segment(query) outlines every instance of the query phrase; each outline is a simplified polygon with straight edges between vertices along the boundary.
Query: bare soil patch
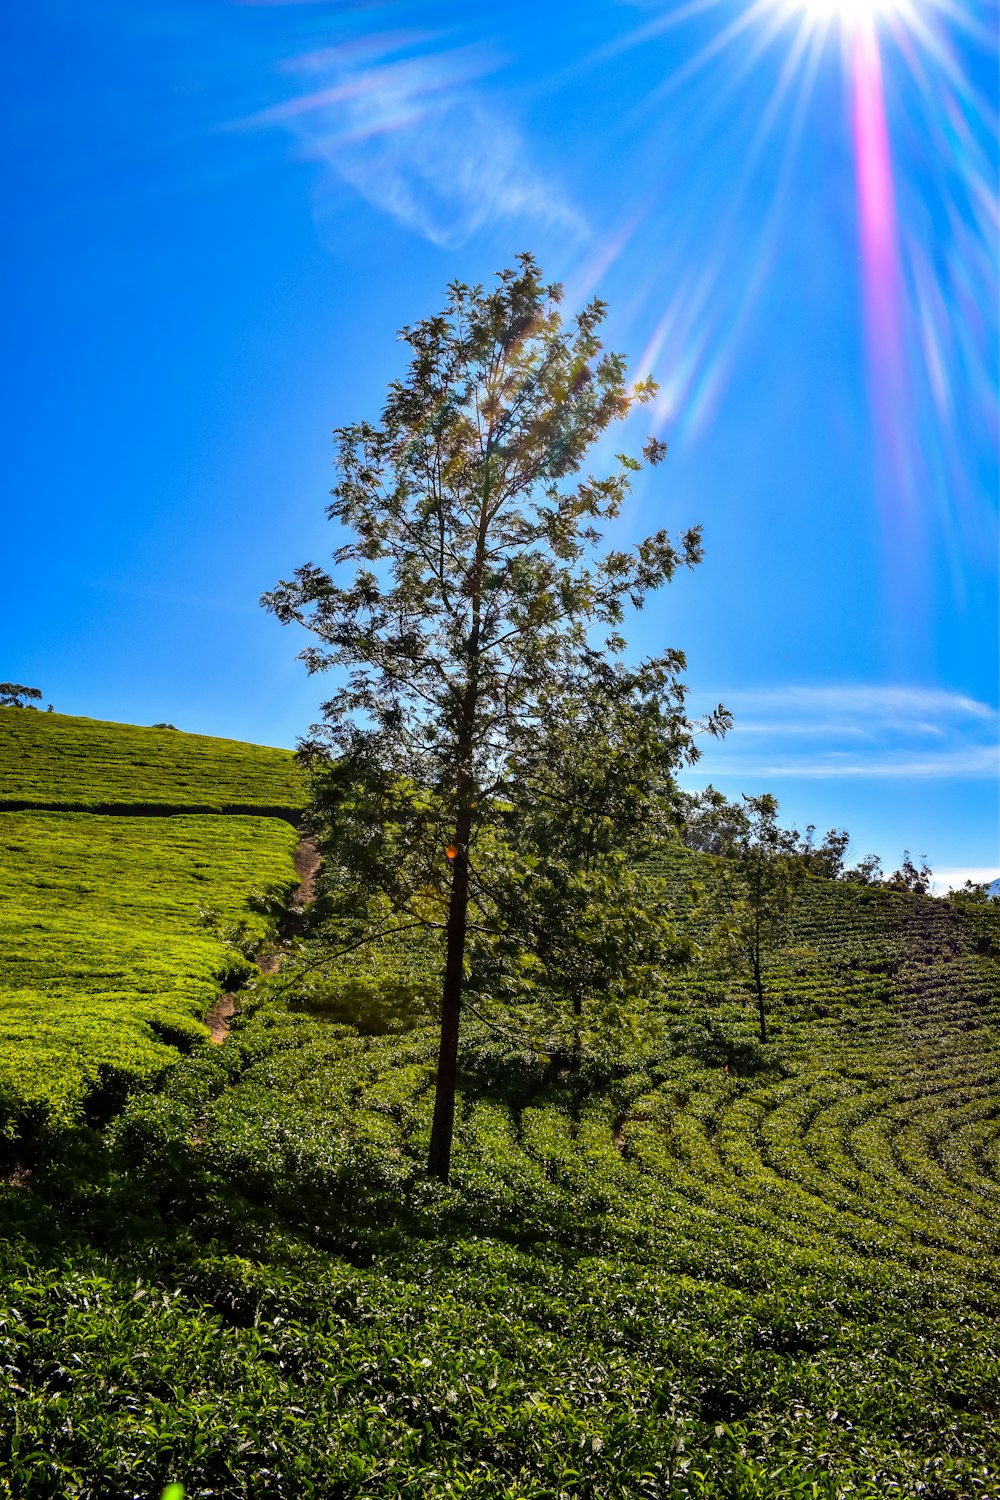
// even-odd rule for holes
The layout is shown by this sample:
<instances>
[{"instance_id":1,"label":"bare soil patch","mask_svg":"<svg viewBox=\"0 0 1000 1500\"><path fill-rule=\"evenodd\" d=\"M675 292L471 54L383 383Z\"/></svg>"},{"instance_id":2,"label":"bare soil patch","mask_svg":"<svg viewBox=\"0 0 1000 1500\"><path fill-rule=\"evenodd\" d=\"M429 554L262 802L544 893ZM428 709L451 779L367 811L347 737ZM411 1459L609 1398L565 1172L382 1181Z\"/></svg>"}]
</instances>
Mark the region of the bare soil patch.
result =
<instances>
[{"instance_id":1,"label":"bare soil patch","mask_svg":"<svg viewBox=\"0 0 1000 1500\"><path fill-rule=\"evenodd\" d=\"M235 1011L235 1000L233 995L229 993L222 993L205 1016L205 1023L208 1027L210 1032L210 1039L213 1044L221 1044L225 1039L228 1032L230 1023Z\"/></svg>"},{"instance_id":2,"label":"bare soil patch","mask_svg":"<svg viewBox=\"0 0 1000 1500\"><path fill-rule=\"evenodd\" d=\"M293 862L301 883L293 899L293 905L299 907L305 906L315 900L318 875L321 865L321 857L317 841L311 836L301 837L293 857Z\"/></svg>"},{"instance_id":3,"label":"bare soil patch","mask_svg":"<svg viewBox=\"0 0 1000 1500\"><path fill-rule=\"evenodd\" d=\"M322 861L317 841L311 835L301 838L293 855L293 863L299 878L299 884L292 897L288 913L281 925L283 938L292 937L301 931L305 906L315 900L318 876ZM213 1044L221 1044L227 1036L235 1010L235 999L232 994L222 993L204 1018ZM256 959L260 971L264 976L276 973L281 961L281 951L271 951Z\"/></svg>"}]
</instances>

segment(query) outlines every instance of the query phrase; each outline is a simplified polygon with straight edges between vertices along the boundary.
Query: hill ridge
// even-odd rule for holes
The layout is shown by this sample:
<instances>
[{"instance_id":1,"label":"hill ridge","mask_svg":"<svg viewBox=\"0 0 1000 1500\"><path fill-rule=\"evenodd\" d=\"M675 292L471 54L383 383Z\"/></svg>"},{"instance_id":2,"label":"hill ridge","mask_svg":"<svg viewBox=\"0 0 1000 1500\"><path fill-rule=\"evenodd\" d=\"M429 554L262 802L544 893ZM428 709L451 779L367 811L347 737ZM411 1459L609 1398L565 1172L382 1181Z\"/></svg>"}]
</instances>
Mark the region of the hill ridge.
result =
<instances>
[{"instance_id":1,"label":"hill ridge","mask_svg":"<svg viewBox=\"0 0 1000 1500\"><path fill-rule=\"evenodd\" d=\"M306 798L304 776L291 751L218 737L190 734L183 731L9 708L0 710L0 806L12 811L56 807L65 809L153 815L163 808L226 813L247 808L258 814L283 816L303 810Z\"/></svg>"}]
</instances>

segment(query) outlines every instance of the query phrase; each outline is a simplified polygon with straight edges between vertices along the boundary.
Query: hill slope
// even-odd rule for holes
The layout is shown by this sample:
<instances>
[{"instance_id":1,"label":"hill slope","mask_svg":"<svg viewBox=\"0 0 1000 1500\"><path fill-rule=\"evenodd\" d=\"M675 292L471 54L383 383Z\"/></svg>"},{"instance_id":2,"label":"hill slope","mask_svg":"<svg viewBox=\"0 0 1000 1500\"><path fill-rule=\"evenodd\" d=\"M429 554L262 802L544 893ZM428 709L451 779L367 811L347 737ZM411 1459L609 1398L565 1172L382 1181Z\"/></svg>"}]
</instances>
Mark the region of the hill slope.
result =
<instances>
[{"instance_id":1,"label":"hill slope","mask_svg":"<svg viewBox=\"0 0 1000 1500\"><path fill-rule=\"evenodd\" d=\"M304 806L304 781L290 751L162 729L118 724L85 718L12 709L0 710L0 807L69 809L111 812L178 811L273 812L293 816Z\"/></svg>"},{"instance_id":2,"label":"hill slope","mask_svg":"<svg viewBox=\"0 0 1000 1500\"><path fill-rule=\"evenodd\" d=\"M212 906L226 923L246 919L263 935L267 924L246 906L255 889L274 888L287 894L297 884L291 858L296 841L295 831L280 819L191 816L115 818L76 813L0 813L0 1131L11 1137L38 1126L67 1124L114 1099L120 1104L129 1085L158 1076L177 1058L177 1046L187 1050L209 1037L202 1019L224 985L242 983L254 967L224 945L198 920L201 907Z\"/></svg>"},{"instance_id":3,"label":"hill slope","mask_svg":"<svg viewBox=\"0 0 1000 1500\"><path fill-rule=\"evenodd\" d=\"M0 1135L12 1140L43 1126L51 1130L120 1104L131 1086L160 1076L184 1051L208 1039L202 1019L224 983L240 983L254 967L223 944L201 920L202 908L212 908L222 923L243 922L263 936L268 924L248 904L261 889L287 895L297 883L291 860L297 837L289 824L303 804L303 781L290 752L204 737L23 710L0 709ZM227 807L279 816L205 816L205 810ZM101 807L117 809L119 816L98 815Z\"/></svg>"},{"instance_id":4,"label":"hill slope","mask_svg":"<svg viewBox=\"0 0 1000 1500\"><path fill-rule=\"evenodd\" d=\"M750 995L710 963L680 972L634 1024L597 1035L575 1074L534 1046L532 1012L479 1005L464 1020L454 1182L448 1190L424 1178L437 1038L432 1024L375 1036L330 1019L383 982L434 964L426 948L332 966L309 941L272 979L255 982L226 1044L198 1051L136 1091L107 1130L76 1130L33 1157L29 1189L0 1191L0 1497L157 1497L170 1479L211 1500L305 1496L402 1500L635 1500L967 1500L1000 1494L1000 911L810 879L800 892L791 942L770 965L770 1043L759 1045ZM209 904L240 903L224 841L250 819L135 819L117 840L110 820L17 813L24 881L37 857L40 890L86 883L83 842L59 871L23 833L27 821L91 834L106 821L130 897L122 928L183 924L197 883ZM142 864L140 824L166 829L210 826L216 844L174 853L162 886ZM714 884L714 862L674 849L659 870L679 909L691 880ZM114 920L114 891L94 920Z\"/></svg>"}]
</instances>

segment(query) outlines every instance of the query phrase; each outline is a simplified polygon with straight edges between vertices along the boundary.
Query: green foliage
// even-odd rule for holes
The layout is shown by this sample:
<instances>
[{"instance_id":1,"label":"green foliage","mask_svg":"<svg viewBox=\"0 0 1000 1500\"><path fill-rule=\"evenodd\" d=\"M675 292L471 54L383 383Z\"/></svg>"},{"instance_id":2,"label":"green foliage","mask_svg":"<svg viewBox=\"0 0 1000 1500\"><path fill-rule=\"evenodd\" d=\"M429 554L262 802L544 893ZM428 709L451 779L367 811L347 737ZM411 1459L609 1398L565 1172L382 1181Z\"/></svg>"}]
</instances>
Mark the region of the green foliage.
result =
<instances>
[{"instance_id":1,"label":"green foliage","mask_svg":"<svg viewBox=\"0 0 1000 1500\"><path fill-rule=\"evenodd\" d=\"M245 910L257 887L270 883L287 893L296 884L290 857L296 841L293 829L279 819L189 816L115 818L76 813L0 813L0 1128L9 1136L46 1125L51 1129L79 1120L85 1111L104 1115L120 1104L130 1084L159 1076L178 1056L207 1038L201 1019L223 985L234 989L257 969L200 926L199 911L208 894L229 922L241 921L256 945L273 929L268 914Z\"/></svg>"},{"instance_id":2,"label":"green foliage","mask_svg":"<svg viewBox=\"0 0 1000 1500\"><path fill-rule=\"evenodd\" d=\"M644 858L676 836L679 796L672 775L679 762L697 758L684 706L684 690L674 674L683 660L675 655L630 669L619 663L593 663L585 677L540 696L537 719L512 756L504 789L510 805L500 834L472 863L472 890L479 919L471 941L472 987L508 999L548 997L556 1011L551 1025L577 1060L582 1046L600 1030L638 1024L648 996L656 991L665 972L689 956L689 943L681 937L660 885L641 869ZM720 709L707 726L717 734L725 728L729 717Z\"/></svg>"},{"instance_id":3,"label":"green foliage","mask_svg":"<svg viewBox=\"0 0 1000 1500\"><path fill-rule=\"evenodd\" d=\"M364 943L339 962L331 961L324 944L314 942L302 955L290 954L283 963L280 983L289 1000L290 1009L328 1017L333 1021L353 1027L365 1036L408 1030L435 1017L439 996L440 945L429 932L421 932L391 936L377 945Z\"/></svg>"},{"instance_id":4,"label":"green foliage","mask_svg":"<svg viewBox=\"0 0 1000 1500\"><path fill-rule=\"evenodd\" d=\"M951 891L947 899L960 906L975 906L990 903L1000 903L1000 892L995 888L997 883L975 882L968 878L962 886Z\"/></svg>"},{"instance_id":5,"label":"green foliage","mask_svg":"<svg viewBox=\"0 0 1000 1500\"><path fill-rule=\"evenodd\" d=\"M749 819L754 816L753 799L744 798L742 803L732 803L711 784L698 792L680 794L680 835L686 846L699 852L739 858L746 849ZM775 823L771 836L785 854L793 854L803 872L828 879L849 878L844 871L844 860L851 839L845 830L829 829L821 842L816 843L816 826L808 824L803 836L797 829L778 829ZM879 863L873 855L861 863L870 879ZM851 876L861 879L856 870Z\"/></svg>"},{"instance_id":6,"label":"green foliage","mask_svg":"<svg viewBox=\"0 0 1000 1500\"><path fill-rule=\"evenodd\" d=\"M13 682L0 682L0 707L29 708L34 708L37 702L42 700L43 695L40 689Z\"/></svg>"},{"instance_id":7,"label":"green foliage","mask_svg":"<svg viewBox=\"0 0 1000 1500\"><path fill-rule=\"evenodd\" d=\"M788 936L795 886L803 877L805 867L795 844L798 835L782 829L777 824L778 802L769 793L758 797L744 797L742 816L723 866L725 915L718 938L720 950L746 971L756 995L761 1043L766 1043L765 975L773 962L777 949Z\"/></svg>"},{"instance_id":8,"label":"green foliage","mask_svg":"<svg viewBox=\"0 0 1000 1500\"><path fill-rule=\"evenodd\" d=\"M764 1043L714 939L717 911L732 893L727 861L641 837L649 813L670 820L670 786L635 781L635 757L615 759L590 726L528 767L543 806L509 805L477 855L538 884L522 933L571 914L600 981L587 999L608 1023L587 1028L576 1067L543 1043L554 997L562 1004L575 952L552 940L544 984L477 989L460 1049L452 1184L426 1180L438 1038L426 1012L444 953L434 930L396 928L378 949L348 947L370 919L393 914L332 859L325 902L342 887L341 953L308 936L272 979L255 981L225 1046L205 1049L199 1018L226 968L233 983L251 967L220 935L248 949L267 936L291 877L292 829L268 819L0 813L0 1086L10 1126L77 1124L19 1140L0 1186L0 1499L15 1500L398 1500L636 1500L988 1500L1000 1490L998 1207L1000 1203L1000 903L801 876L771 934L767 979L774 1019ZM649 965L639 1003L613 1004L616 933L642 894L698 963ZM438 815L433 795L387 773L388 794L414 815L369 825L384 854ZM432 881L413 891L429 911L440 898ZM608 756L605 786L587 762Z\"/></svg>"},{"instance_id":9,"label":"green foliage","mask_svg":"<svg viewBox=\"0 0 1000 1500\"><path fill-rule=\"evenodd\" d=\"M275 811L292 814L304 808L304 780L291 752L204 736L183 734L165 727L144 728L58 714L0 713L0 806L112 810Z\"/></svg>"},{"instance_id":10,"label":"green foliage","mask_svg":"<svg viewBox=\"0 0 1000 1500\"><path fill-rule=\"evenodd\" d=\"M887 883L891 888L912 891L918 894L925 894L929 892L933 873L928 864L925 856L921 856L921 864L919 868L913 863L909 850L904 850L900 867L889 877Z\"/></svg>"},{"instance_id":11,"label":"green foliage","mask_svg":"<svg viewBox=\"0 0 1000 1500\"><path fill-rule=\"evenodd\" d=\"M264 985L224 1046L180 1061L157 1091L135 1097L104 1138L80 1136L5 1196L0 1351L8 1386L0 1408L0 1491L23 1500L157 1496L170 1482L211 1500L489 1497L690 1500L988 1500L1000 1484L997 1233L1000 970L966 911L922 897L807 878L796 891L787 945L776 955L770 982L781 999L769 1044L755 1043L753 1019L712 960L673 974L657 1000L660 1034L588 1054L573 1075L471 1019L464 1034L452 1186L424 1179L435 1050L433 1027L367 1038L320 1015L291 1010L284 971ZM675 905L697 879L712 894L721 862L673 848L661 854L657 877ZM689 920L693 943L707 951L708 901Z\"/></svg>"},{"instance_id":12,"label":"green foliage","mask_svg":"<svg viewBox=\"0 0 1000 1500\"><path fill-rule=\"evenodd\" d=\"M809 824L801 837L797 829L779 829L773 817L768 839L781 852L787 868L791 869L791 856L800 873L924 895L931 891L933 874L924 856L920 868L915 865L908 850L904 850L900 867L885 877L879 857L869 854L851 868L845 868L845 859L850 837L844 829L830 829L821 842L817 843L815 825ZM697 851L745 861L748 838L748 807L732 802L710 784L700 792L680 794L680 833L686 846ZM743 799L750 804L749 817L760 816L753 809L760 799ZM966 882L967 890L974 890L972 882Z\"/></svg>"},{"instance_id":13,"label":"green foliage","mask_svg":"<svg viewBox=\"0 0 1000 1500\"><path fill-rule=\"evenodd\" d=\"M681 837L686 847L704 854L728 856L734 853L746 829L746 815L744 807L739 803L730 802L719 790L710 784L697 793L679 793L679 820Z\"/></svg>"}]
</instances>

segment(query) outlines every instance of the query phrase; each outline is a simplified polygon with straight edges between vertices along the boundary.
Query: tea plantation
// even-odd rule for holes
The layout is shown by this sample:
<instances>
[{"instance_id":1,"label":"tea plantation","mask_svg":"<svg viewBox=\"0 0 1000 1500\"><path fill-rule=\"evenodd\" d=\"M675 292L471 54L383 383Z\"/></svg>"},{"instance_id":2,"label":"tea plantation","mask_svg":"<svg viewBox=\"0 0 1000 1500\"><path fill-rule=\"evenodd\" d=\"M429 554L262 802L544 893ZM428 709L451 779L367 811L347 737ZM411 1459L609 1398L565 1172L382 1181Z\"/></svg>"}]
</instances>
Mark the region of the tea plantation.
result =
<instances>
[{"instance_id":1,"label":"tea plantation","mask_svg":"<svg viewBox=\"0 0 1000 1500\"><path fill-rule=\"evenodd\" d=\"M130 1082L158 1076L177 1054L208 1038L202 1019L222 988L242 982L254 966L226 947L199 922L199 906L211 906L230 922L246 916L263 936L265 920L246 909L254 888L278 887L286 893L297 883L290 857L297 839L293 829L278 819L197 816L117 818L74 813L0 813L0 1120L8 1137L45 1124L64 1123L120 1099Z\"/></svg>"},{"instance_id":2,"label":"tea plantation","mask_svg":"<svg viewBox=\"0 0 1000 1500\"><path fill-rule=\"evenodd\" d=\"M708 962L679 972L639 1028L600 1038L572 1073L531 1045L532 1013L480 1006L466 1017L453 1186L444 1188L424 1175L437 1038L432 1024L371 1036L333 1019L318 953L307 940L273 977L252 983L228 1040L149 1073L109 1123L50 1133L26 1150L19 1178L1 1192L0 1496L158 1499L168 1483L213 1500L482 1497L509 1500L753 1500L889 1496L957 1500L1000 1495L1000 1047L999 910L809 878L800 891L791 940L772 973L770 1042L758 1044L750 996ZM255 838L256 819L137 819L176 829L175 878L152 874L141 838L117 833L125 821L18 814L21 894L29 879L86 883L84 855L44 856L46 826L79 836L105 820L122 869L122 908L109 895L94 919L179 934L194 884L230 912L243 897L232 870L265 861L265 837L251 857L226 855L228 828ZM102 949L61 947L56 929L40 929L38 950L73 1004ZM680 907L693 878L712 885L715 862L677 849L658 871ZM177 947L175 1014L195 1014L196 948Z\"/></svg>"},{"instance_id":3,"label":"tea plantation","mask_svg":"<svg viewBox=\"0 0 1000 1500\"><path fill-rule=\"evenodd\" d=\"M70 808L111 812L134 811L265 811L293 815L304 806L302 778L289 751L185 733L169 728L131 726L65 715L8 710L0 712L0 808Z\"/></svg>"},{"instance_id":4,"label":"tea plantation","mask_svg":"<svg viewBox=\"0 0 1000 1500\"><path fill-rule=\"evenodd\" d=\"M182 1051L208 1039L202 1019L224 985L241 983L255 967L225 944L200 920L202 908L213 908L220 924L243 922L262 937L268 925L263 913L247 907L257 892L289 892L297 883L291 859L297 836L284 818L256 816L109 816L47 809L109 805L161 813L195 806L278 803L287 817L303 802L302 784L289 752L182 734L6 708L0 714L0 1130L7 1141L111 1111L134 1083L159 1077Z\"/></svg>"}]
</instances>

